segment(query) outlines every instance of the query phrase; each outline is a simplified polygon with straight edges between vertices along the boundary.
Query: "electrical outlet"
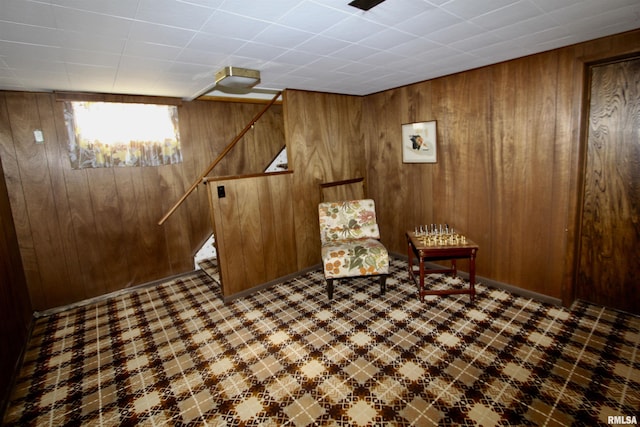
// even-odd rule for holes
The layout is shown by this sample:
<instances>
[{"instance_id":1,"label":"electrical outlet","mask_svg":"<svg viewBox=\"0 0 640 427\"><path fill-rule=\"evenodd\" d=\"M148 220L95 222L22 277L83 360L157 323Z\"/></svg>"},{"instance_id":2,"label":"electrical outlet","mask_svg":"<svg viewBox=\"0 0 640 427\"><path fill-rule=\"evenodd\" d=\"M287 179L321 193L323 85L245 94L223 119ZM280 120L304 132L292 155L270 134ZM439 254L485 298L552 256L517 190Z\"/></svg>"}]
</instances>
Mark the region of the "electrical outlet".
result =
<instances>
[{"instance_id":1,"label":"electrical outlet","mask_svg":"<svg viewBox=\"0 0 640 427\"><path fill-rule=\"evenodd\" d=\"M36 144L43 144L44 142L43 132L40 130L34 130L33 135L34 133L34 137Z\"/></svg>"},{"instance_id":2,"label":"electrical outlet","mask_svg":"<svg viewBox=\"0 0 640 427\"><path fill-rule=\"evenodd\" d=\"M225 187L223 186L218 186L217 189L218 197L221 198L225 198L226 196L225 191Z\"/></svg>"}]
</instances>

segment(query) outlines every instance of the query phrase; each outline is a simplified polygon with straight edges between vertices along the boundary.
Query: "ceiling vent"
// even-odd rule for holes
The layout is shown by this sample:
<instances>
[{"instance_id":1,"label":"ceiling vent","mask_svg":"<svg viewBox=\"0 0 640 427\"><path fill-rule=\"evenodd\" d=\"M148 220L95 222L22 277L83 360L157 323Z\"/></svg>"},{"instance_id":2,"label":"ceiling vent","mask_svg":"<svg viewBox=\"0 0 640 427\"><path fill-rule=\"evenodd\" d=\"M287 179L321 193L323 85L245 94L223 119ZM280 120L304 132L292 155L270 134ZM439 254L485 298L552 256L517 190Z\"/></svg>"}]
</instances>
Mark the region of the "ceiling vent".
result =
<instances>
[{"instance_id":1,"label":"ceiling vent","mask_svg":"<svg viewBox=\"0 0 640 427\"><path fill-rule=\"evenodd\" d=\"M367 11L376 6L384 1L385 0L354 0L349 3L349 5L360 9L364 11Z\"/></svg>"}]
</instances>

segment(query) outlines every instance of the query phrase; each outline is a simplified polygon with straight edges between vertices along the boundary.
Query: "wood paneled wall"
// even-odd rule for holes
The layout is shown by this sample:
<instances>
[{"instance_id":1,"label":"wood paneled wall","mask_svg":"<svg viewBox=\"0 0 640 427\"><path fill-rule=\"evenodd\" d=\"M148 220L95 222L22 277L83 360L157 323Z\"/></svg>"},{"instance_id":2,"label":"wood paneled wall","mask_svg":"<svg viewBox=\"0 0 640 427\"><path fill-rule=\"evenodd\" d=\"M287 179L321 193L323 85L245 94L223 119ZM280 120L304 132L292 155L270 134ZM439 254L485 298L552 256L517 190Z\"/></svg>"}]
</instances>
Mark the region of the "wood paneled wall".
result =
<instances>
[{"instance_id":1,"label":"wood paneled wall","mask_svg":"<svg viewBox=\"0 0 640 427\"><path fill-rule=\"evenodd\" d=\"M296 249L297 240L295 235L292 190L292 172L279 172L274 173L236 177L207 179L215 237L223 296L227 300L244 294L250 289L282 278L297 272ZM219 188L223 189L224 197L217 192Z\"/></svg>"},{"instance_id":2,"label":"wood paneled wall","mask_svg":"<svg viewBox=\"0 0 640 427\"><path fill-rule=\"evenodd\" d=\"M62 106L54 94L0 92L0 150L29 290L34 310L42 310L64 305L194 269L192 256L211 233L206 190L196 190L162 227L156 223L208 165L263 107L264 105L205 101L183 102L179 108L180 132L184 160L182 164L156 167L71 170L67 149L67 138ZM213 175L260 173L284 145L282 105L275 105L214 170ZM44 131L45 144L35 144L33 134L35 128ZM111 97L111 100L146 102L144 97Z\"/></svg>"},{"instance_id":3,"label":"wood paneled wall","mask_svg":"<svg viewBox=\"0 0 640 427\"><path fill-rule=\"evenodd\" d=\"M583 154L581 143L585 63L640 52L640 30L363 97L288 90L284 96L283 113L293 189L298 269L320 263L317 213L318 183L365 176L368 195L376 200L383 242L394 252L405 253L404 231L424 222L449 222L479 243L478 275L571 302L577 227L582 186ZM62 109L51 94L2 92L0 96L0 150L29 289L35 310L43 310L191 269L193 252L211 232L206 191L197 191L162 228L155 225L169 207L262 106L203 101L181 103L180 122L184 164L156 168L70 171ZM437 164L402 164L400 148L401 124L427 120L438 120L439 160ZM214 173L218 176L262 172L263 161L253 162L263 155L264 141L278 140L270 134L236 148ZM45 145L34 145L33 129L44 130ZM280 140L267 157L270 161L284 144Z\"/></svg>"},{"instance_id":4,"label":"wood paneled wall","mask_svg":"<svg viewBox=\"0 0 640 427\"><path fill-rule=\"evenodd\" d=\"M284 95L284 113L285 133L287 141L289 168L294 171L293 182L294 207L298 265L300 270L320 263L320 243L317 205L320 201L320 183L336 181L365 176L367 142L363 136L360 125L362 97L287 90Z\"/></svg>"},{"instance_id":5,"label":"wood paneled wall","mask_svg":"<svg viewBox=\"0 0 640 427\"><path fill-rule=\"evenodd\" d=\"M285 102L285 130L294 171L296 206L296 234L304 244L298 246L298 263L302 269L319 262L316 187L319 182L357 177L364 169L368 196L375 199L383 243L393 252L406 254L405 231L418 224L447 222L481 245L477 260L477 273L484 277L562 300L566 305L572 302L575 261L575 245L582 185L583 153L581 138L585 63L640 51L640 30L457 74L360 98L293 91L287 91ZM438 164L402 164L401 124L437 120Z\"/></svg>"},{"instance_id":6,"label":"wood paneled wall","mask_svg":"<svg viewBox=\"0 0 640 427\"><path fill-rule=\"evenodd\" d=\"M28 338L32 319L32 310L28 293L15 229L5 180L1 163L0 164L0 365L4 369L0 369L0 417L9 401L10 388L19 364L23 350Z\"/></svg>"},{"instance_id":7,"label":"wood paneled wall","mask_svg":"<svg viewBox=\"0 0 640 427\"><path fill-rule=\"evenodd\" d=\"M491 279L562 300L568 305L572 300L576 223L581 192L582 168L581 118L585 63L640 50L639 31L540 54L369 96L364 100L362 128L369 147L367 178L369 195L376 200L383 242L393 251L405 253L403 230L412 229L416 224L448 222L481 245L477 260L477 274ZM402 123L437 120L438 164L403 164L400 144Z\"/></svg>"}]
</instances>

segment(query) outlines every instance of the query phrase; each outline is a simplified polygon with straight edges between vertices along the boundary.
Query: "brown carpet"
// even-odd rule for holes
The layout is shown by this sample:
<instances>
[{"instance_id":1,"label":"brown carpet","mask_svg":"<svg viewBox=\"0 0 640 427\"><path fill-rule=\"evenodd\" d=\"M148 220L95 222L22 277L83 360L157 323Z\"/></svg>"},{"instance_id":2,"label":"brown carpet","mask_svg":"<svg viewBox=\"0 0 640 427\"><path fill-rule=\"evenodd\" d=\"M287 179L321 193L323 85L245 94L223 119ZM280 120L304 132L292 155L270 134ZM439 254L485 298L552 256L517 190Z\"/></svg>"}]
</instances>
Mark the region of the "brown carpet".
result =
<instances>
[{"instance_id":1,"label":"brown carpet","mask_svg":"<svg viewBox=\"0 0 640 427\"><path fill-rule=\"evenodd\" d=\"M480 285L474 305L470 305L468 296L427 297L423 304L418 301L414 287L407 281L406 262L393 260L386 295L380 298L376 281L361 279L337 285L333 302L328 302L320 270L228 304L222 303L218 285L201 271L186 277L38 319L3 423L10 425L221 425L301 426L320 425L606 425L623 417L640 417L640 318L582 302L567 310ZM433 275L432 286L463 286L462 280Z\"/></svg>"}]
</instances>

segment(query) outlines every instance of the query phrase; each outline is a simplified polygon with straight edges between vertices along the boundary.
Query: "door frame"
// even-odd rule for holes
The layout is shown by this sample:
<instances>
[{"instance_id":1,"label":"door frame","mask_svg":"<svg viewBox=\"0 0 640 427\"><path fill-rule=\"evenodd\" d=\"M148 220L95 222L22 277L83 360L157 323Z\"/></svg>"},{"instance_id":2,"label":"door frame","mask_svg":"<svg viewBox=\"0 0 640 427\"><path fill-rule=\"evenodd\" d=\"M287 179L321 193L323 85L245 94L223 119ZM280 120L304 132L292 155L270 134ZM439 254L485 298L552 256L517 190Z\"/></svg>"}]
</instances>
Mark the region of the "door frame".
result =
<instances>
[{"instance_id":1,"label":"door frame","mask_svg":"<svg viewBox=\"0 0 640 427\"><path fill-rule=\"evenodd\" d=\"M610 56L600 56L583 60L581 74L581 96L579 120L579 132L577 152L577 165L575 178L576 188L575 208L569 210L574 212L573 217L567 224L573 224L574 236L568 240L568 247L566 263L568 276L563 285L562 294L562 302L564 306L571 307L576 301L580 260L580 251L582 243L582 222L584 211L584 206L588 144L588 134L591 93L591 71L593 67L617 63L640 58L640 51L630 53Z\"/></svg>"}]
</instances>

